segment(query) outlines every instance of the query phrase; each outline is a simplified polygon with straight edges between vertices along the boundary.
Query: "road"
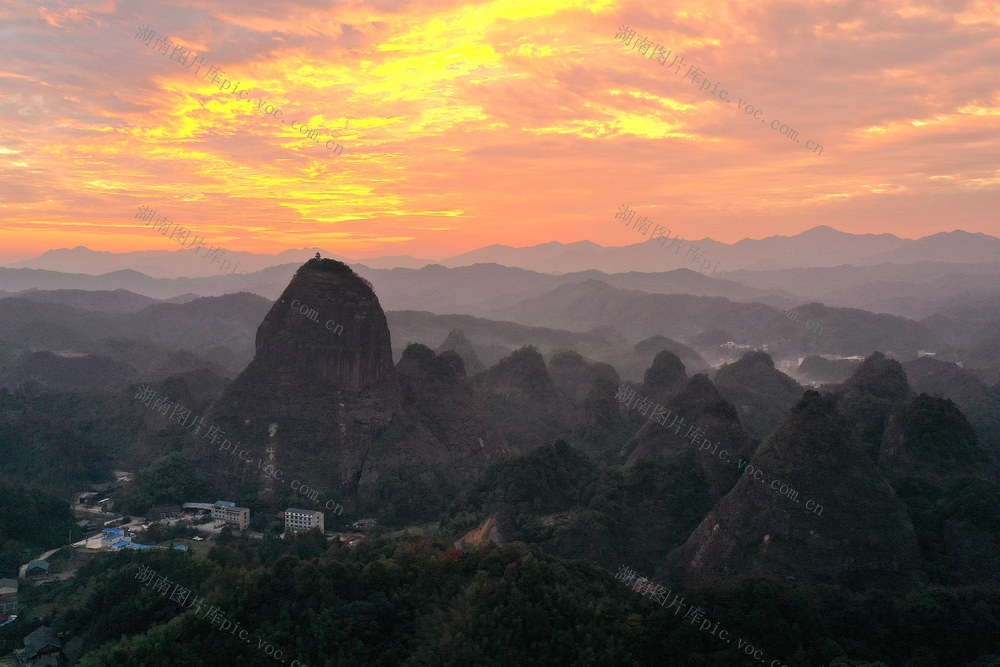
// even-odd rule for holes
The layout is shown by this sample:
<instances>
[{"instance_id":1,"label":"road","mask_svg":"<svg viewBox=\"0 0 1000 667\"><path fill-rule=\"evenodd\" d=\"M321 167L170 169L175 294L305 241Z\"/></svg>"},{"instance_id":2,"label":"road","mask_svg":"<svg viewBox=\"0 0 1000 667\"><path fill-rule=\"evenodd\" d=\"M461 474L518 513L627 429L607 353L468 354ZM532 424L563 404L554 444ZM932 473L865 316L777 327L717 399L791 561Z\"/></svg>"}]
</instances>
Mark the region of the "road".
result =
<instances>
[{"instance_id":1,"label":"road","mask_svg":"<svg viewBox=\"0 0 1000 667\"><path fill-rule=\"evenodd\" d=\"M45 560L58 551L64 547L58 547L56 548L44 553L38 557L33 559L22 565L19 569L19 578L25 578L25 571L27 566L32 562L39 560Z\"/></svg>"}]
</instances>

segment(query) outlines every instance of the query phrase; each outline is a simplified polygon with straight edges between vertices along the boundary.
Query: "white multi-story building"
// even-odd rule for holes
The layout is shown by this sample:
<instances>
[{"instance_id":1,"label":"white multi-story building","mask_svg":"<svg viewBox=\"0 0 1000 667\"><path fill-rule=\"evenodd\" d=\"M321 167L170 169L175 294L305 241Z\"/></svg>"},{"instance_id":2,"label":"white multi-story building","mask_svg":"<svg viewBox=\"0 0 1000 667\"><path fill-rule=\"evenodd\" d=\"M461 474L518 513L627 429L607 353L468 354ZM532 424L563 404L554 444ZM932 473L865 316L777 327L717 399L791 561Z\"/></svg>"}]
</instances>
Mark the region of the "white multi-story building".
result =
<instances>
[{"instance_id":1,"label":"white multi-story building","mask_svg":"<svg viewBox=\"0 0 1000 667\"><path fill-rule=\"evenodd\" d=\"M287 508L284 513L285 527L286 530L299 531L309 530L314 527L318 527L322 532L324 529L324 514L319 511L308 510L295 508Z\"/></svg>"},{"instance_id":2,"label":"white multi-story building","mask_svg":"<svg viewBox=\"0 0 1000 667\"><path fill-rule=\"evenodd\" d=\"M249 524L249 517L250 513L249 508L235 506L232 502L219 500L214 503L211 510L211 518L236 525L242 530L248 529Z\"/></svg>"}]
</instances>

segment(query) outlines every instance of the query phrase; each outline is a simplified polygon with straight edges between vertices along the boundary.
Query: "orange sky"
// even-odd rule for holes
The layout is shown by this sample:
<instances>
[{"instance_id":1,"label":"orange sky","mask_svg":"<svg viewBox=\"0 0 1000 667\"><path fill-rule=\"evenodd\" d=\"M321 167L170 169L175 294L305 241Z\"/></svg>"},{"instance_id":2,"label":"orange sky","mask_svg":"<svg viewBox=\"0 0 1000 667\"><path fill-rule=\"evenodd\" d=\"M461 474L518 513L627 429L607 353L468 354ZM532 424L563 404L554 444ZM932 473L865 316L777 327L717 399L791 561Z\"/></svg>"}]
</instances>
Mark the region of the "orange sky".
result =
<instances>
[{"instance_id":1,"label":"orange sky","mask_svg":"<svg viewBox=\"0 0 1000 667\"><path fill-rule=\"evenodd\" d=\"M1000 5L994 2L610 2L514 0L468 3L446 0L330 2L52 2L0 0L5 45L0 62L0 263L32 257L50 248L80 246L119 252L180 247L133 218L141 204L228 249L261 252L315 246L356 258L402 254L438 259L492 243L519 245L587 239L605 245L627 245L642 239L611 219L622 201L685 238L727 241L796 233L823 223L851 233L888 232L911 238L956 229L1000 235L998 157L1000 153ZM199 74L135 39L141 24L198 53L204 64ZM677 74L615 38L622 23L685 62ZM293 119L321 129L320 139L344 146L340 156L289 128ZM213 64L250 96L243 100L203 77ZM731 98L727 103L684 77L692 64ZM776 120L799 131L798 144L769 127ZM283 122L254 109L260 97L280 111ZM807 139L823 145L822 156L805 149Z\"/></svg>"}]
</instances>

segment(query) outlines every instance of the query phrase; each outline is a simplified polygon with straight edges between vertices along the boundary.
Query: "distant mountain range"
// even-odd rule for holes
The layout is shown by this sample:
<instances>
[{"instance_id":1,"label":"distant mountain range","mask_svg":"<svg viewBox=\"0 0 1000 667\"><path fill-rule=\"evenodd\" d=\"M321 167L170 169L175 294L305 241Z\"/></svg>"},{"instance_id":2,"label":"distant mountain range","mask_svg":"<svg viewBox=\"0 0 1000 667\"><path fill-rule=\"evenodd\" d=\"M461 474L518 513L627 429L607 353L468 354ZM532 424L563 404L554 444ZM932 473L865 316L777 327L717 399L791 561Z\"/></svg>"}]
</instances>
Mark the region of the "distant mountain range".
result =
<instances>
[{"instance_id":1,"label":"distant mountain range","mask_svg":"<svg viewBox=\"0 0 1000 667\"><path fill-rule=\"evenodd\" d=\"M566 244L555 241L528 247L492 245L438 261L442 266L453 267L492 263L549 274L560 274L596 270L610 273L639 272L662 272L683 268L719 274L740 270L770 270L803 267L833 267L845 264L863 266L890 263L942 262L963 264L995 263L1000 255L1000 238L957 230L911 240L888 234L851 234L822 225L793 236L774 236L761 239L745 239L731 245L710 239L689 240L673 245L649 239L629 245L606 247L585 240ZM129 269L157 278L218 277L225 274L201 252L196 255L194 249L141 251L118 254L78 247L48 251L33 259L9 264L6 268L25 268L96 275ZM225 273L236 270L252 272L289 263L299 264L319 252L324 257L378 269L419 268L436 262L404 255L355 260L317 248L301 248L270 254L226 251L231 266ZM622 240L643 238L628 228L622 230Z\"/></svg>"}]
</instances>

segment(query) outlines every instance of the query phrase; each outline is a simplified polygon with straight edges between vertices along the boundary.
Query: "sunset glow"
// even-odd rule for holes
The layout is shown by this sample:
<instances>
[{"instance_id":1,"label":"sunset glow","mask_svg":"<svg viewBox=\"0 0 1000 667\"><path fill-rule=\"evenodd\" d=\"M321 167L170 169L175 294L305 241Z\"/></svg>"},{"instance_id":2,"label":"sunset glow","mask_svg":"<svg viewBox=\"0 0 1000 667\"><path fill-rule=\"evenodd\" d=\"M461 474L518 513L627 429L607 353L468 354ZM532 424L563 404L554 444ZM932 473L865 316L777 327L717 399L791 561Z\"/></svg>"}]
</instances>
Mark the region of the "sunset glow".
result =
<instances>
[{"instance_id":1,"label":"sunset glow","mask_svg":"<svg viewBox=\"0 0 1000 667\"><path fill-rule=\"evenodd\" d=\"M627 245L637 238L611 221L621 201L654 214L682 237L726 241L796 233L822 224L853 233L886 232L909 238L955 229L998 235L1000 92L995 66L1000 15L992 2L971 2L957 14L930 3L763 2L681 2L664 5L594 1L500 0L473 3L388 0L371 3L166 4L128 3L0 3L7 45L0 64L0 261L27 259L52 248L79 246L115 252L178 248L133 217L146 204L233 250L264 252L315 246L356 258L397 254L438 259L494 243L521 246L553 241ZM685 58L678 74L615 38L622 25ZM199 73L135 38L142 25L198 53L205 63ZM249 95L242 98L204 77L212 65ZM319 131L319 141L291 129L293 119ZM710 88L684 77L690 66L698 66ZM781 135L773 121L797 130L798 141ZM270 104L282 117L262 111Z\"/></svg>"}]
</instances>

